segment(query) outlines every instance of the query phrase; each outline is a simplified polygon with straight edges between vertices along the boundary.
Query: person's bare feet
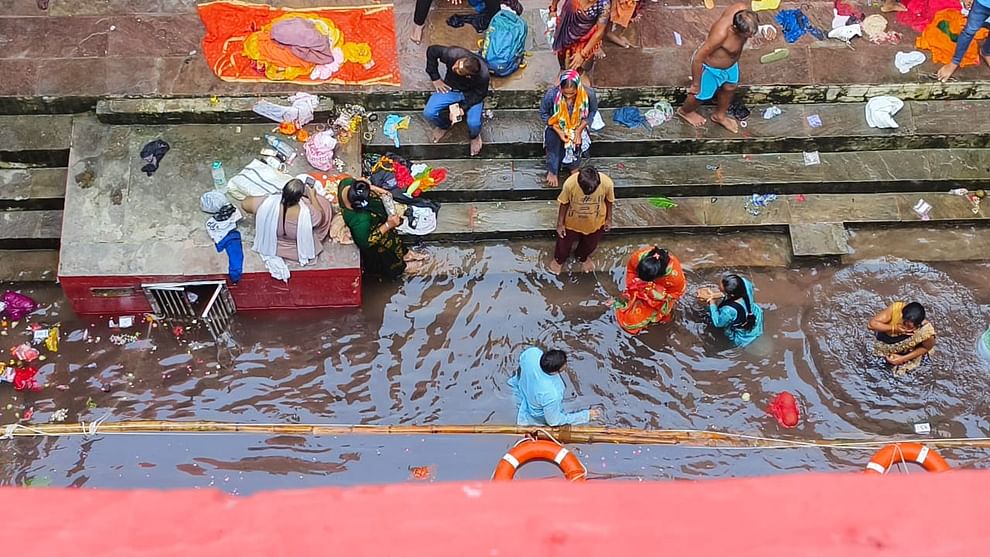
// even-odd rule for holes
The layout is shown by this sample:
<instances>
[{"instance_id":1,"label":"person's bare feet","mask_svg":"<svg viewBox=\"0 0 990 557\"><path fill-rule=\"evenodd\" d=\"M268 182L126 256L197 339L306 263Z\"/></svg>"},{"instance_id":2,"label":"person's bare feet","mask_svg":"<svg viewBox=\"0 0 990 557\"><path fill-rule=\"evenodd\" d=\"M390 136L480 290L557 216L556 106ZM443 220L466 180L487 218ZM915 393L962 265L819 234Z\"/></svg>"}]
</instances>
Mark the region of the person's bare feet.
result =
<instances>
[{"instance_id":1,"label":"person's bare feet","mask_svg":"<svg viewBox=\"0 0 990 557\"><path fill-rule=\"evenodd\" d=\"M413 30L410 36L410 40L417 45L421 44L423 36L424 26L420 25L414 25Z\"/></svg>"},{"instance_id":2,"label":"person's bare feet","mask_svg":"<svg viewBox=\"0 0 990 557\"><path fill-rule=\"evenodd\" d=\"M483 145L482 139L481 139L480 135L470 140L470 152L471 156L475 156L479 155Z\"/></svg>"},{"instance_id":3,"label":"person's bare feet","mask_svg":"<svg viewBox=\"0 0 990 557\"><path fill-rule=\"evenodd\" d=\"M884 4L881 7L881 12L887 13L892 12L902 12L907 11L907 8L897 0L885 0Z\"/></svg>"},{"instance_id":4,"label":"person's bare feet","mask_svg":"<svg viewBox=\"0 0 990 557\"><path fill-rule=\"evenodd\" d=\"M738 133L739 125L735 119L727 115L715 113L711 117L712 121L719 124L732 133Z\"/></svg>"},{"instance_id":5,"label":"person's bare feet","mask_svg":"<svg viewBox=\"0 0 990 557\"><path fill-rule=\"evenodd\" d=\"M417 262L424 261L429 258L429 255L425 253L419 252L410 249L404 257L404 261L408 263L411 262Z\"/></svg>"},{"instance_id":6,"label":"person's bare feet","mask_svg":"<svg viewBox=\"0 0 990 557\"><path fill-rule=\"evenodd\" d=\"M437 143L443 139L446 135L450 129L434 128L432 134L432 142Z\"/></svg>"},{"instance_id":7,"label":"person's bare feet","mask_svg":"<svg viewBox=\"0 0 990 557\"><path fill-rule=\"evenodd\" d=\"M552 173L553 172L548 172L546 179L546 187L551 188L558 188L559 186L558 176Z\"/></svg>"},{"instance_id":8,"label":"person's bare feet","mask_svg":"<svg viewBox=\"0 0 990 557\"><path fill-rule=\"evenodd\" d=\"M562 264L557 262L555 259L552 259L549 264L549 269L554 275L559 274L562 270Z\"/></svg>"},{"instance_id":9,"label":"person's bare feet","mask_svg":"<svg viewBox=\"0 0 990 557\"><path fill-rule=\"evenodd\" d=\"M681 109L677 109L675 113L678 117L682 119L694 127L697 128L703 127L706 123L706 119L696 112L685 113Z\"/></svg>"},{"instance_id":10,"label":"person's bare feet","mask_svg":"<svg viewBox=\"0 0 990 557\"><path fill-rule=\"evenodd\" d=\"M595 266L593 260L589 258L581 264L581 268L582 272L587 273L594 272Z\"/></svg>"},{"instance_id":11,"label":"person's bare feet","mask_svg":"<svg viewBox=\"0 0 990 557\"><path fill-rule=\"evenodd\" d=\"M626 38L619 34L619 32L612 30L614 31L609 31L606 35L606 39L615 44L623 48L630 48L633 46Z\"/></svg>"}]
</instances>

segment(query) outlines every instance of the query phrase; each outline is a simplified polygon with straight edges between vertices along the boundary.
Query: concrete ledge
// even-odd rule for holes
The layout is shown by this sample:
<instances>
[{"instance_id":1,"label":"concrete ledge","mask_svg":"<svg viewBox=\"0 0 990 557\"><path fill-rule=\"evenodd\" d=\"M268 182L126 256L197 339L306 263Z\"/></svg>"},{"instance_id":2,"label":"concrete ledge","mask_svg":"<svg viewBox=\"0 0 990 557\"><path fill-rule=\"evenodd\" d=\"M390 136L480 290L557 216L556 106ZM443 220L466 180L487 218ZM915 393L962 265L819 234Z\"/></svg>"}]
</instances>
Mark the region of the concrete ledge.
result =
<instances>
[{"instance_id":1,"label":"concrete ledge","mask_svg":"<svg viewBox=\"0 0 990 557\"><path fill-rule=\"evenodd\" d=\"M89 105L69 104L64 112L83 112L95 107L101 121L116 124L139 123L209 123L260 122L265 120L249 111L258 99L284 99L297 88L288 88L285 96L220 96L218 103L210 96L175 97L157 96L100 99ZM978 81L942 83L934 82L861 85L846 84L794 85L761 85L740 88L740 93L749 104L862 103L876 95L893 95L905 100L990 100L990 83ZM400 90L385 92L326 92L314 90L314 94L341 104L358 103L373 111L421 110L430 94L428 90ZM615 108L628 105L649 106L662 99L679 105L685 98L687 88L670 86L645 86L641 87L611 87L595 88L602 108ZM538 106L545 89L500 89L493 92L487 103L490 108L505 109L532 109ZM23 104L8 100L0 103L0 113L33 114L54 112L43 104L34 101Z\"/></svg>"}]
</instances>

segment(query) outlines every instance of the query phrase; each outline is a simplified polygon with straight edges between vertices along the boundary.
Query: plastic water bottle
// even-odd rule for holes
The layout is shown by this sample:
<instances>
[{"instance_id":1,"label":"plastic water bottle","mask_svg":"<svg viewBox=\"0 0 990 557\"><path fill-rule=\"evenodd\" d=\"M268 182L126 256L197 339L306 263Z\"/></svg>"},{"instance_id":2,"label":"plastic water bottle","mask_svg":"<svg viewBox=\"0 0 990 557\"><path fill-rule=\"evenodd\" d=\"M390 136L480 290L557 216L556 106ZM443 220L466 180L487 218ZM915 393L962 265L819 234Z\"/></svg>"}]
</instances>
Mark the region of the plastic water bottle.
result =
<instances>
[{"instance_id":1,"label":"plastic water bottle","mask_svg":"<svg viewBox=\"0 0 990 557\"><path fill-rule=\"evenodd\" d=\"M225 191L226 187L226 182L225 173L221 161L215 160L211 165L211 173L215 189L219 191Z\"/></svg>"},{"instance_id":2,"label":"plastic water bottle","mask_svg":"<svg viewBox=\"0 0 990 557\"><path fill-rule=\"evenodd\" d=\"M264 137L266 143L278 152L285 163L291 165L296 156L296 151L289 143L271 134L265 134Z\"/></svg>"}]
</instances>

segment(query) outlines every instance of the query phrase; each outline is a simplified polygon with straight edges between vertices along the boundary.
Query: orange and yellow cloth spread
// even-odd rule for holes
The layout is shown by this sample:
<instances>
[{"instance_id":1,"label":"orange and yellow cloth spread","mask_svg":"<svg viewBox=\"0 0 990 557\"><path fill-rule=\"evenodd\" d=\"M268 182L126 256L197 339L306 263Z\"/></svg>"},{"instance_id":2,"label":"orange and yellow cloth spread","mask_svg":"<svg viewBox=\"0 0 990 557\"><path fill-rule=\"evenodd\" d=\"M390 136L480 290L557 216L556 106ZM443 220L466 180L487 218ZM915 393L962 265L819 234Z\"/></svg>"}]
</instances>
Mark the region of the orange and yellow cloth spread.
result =
<instances>
[{"instance_id":1,"label":"orange and yellow cloth spread","mask_svg":"<svg viewBox=\"0 0 990 557\"><path fill-rule=\"evenodd\" d=\"M274 81L299 84L400 85L393 8L391 4L348 7L327 7L298 10L230 1L217 1L198 5L197 10L207 32L203 40L203 52L210 67L221 80L237 82ZM343 53L344 62L328 77L322 79L317 64L300 58L288 48L271 38L272 25L288 18L304 18L326 37L334 51Z\"/></svg>"},{"instance_id":2,"label":"orange and yellow cloth spread","mask_svg":"<svg viewBox=\"0 0 990 557\"><path fill-rule=\"evenodd\" d=\"M965 26L967 18L962 14L958 8L948 8L937 12L932 20L925 28L916 40L916 48L930 50L932 54L932 61L939 64L945 64L951 62L956 46L956 37L960 34ZM988 32L986 28L980 28L962 59L960 67L975 65L980 63L979 42L987 38Z\"/></svg>"}]
</instances>

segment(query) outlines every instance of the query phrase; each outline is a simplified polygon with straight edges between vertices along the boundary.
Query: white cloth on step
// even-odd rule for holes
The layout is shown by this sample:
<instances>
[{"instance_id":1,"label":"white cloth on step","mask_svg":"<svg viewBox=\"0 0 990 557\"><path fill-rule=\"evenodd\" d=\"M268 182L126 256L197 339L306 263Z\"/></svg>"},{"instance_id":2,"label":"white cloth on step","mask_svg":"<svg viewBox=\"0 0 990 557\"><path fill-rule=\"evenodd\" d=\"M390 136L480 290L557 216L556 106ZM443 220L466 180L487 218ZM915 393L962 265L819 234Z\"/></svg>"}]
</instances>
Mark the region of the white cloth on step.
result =
<instances>
[{"instance_id":1,"label":"white cloth on step","mask_svg":"<svg viewBox=\"0 0 990 557\"><path fill-rule=\"evenodd\" d=\"M903 101L898 98L890 96L878 96L870 99L865 107L866 119L870 127L879 128L897 128L899 127L893 117L904 105Z\"/></svg>"},{"instance_id":2,"label":"white cloth on step","mask_svg":"<svg viewBox=\"0 0 990 557\"><path fill-rule=\"evenodd\" d=\"M919 51L906 52L900 51L895 54L895 59L894 63L897 68L902 74L906 74L913 68L925 62L926 58L925 54Z\"/></svg>"}]
</instances>

